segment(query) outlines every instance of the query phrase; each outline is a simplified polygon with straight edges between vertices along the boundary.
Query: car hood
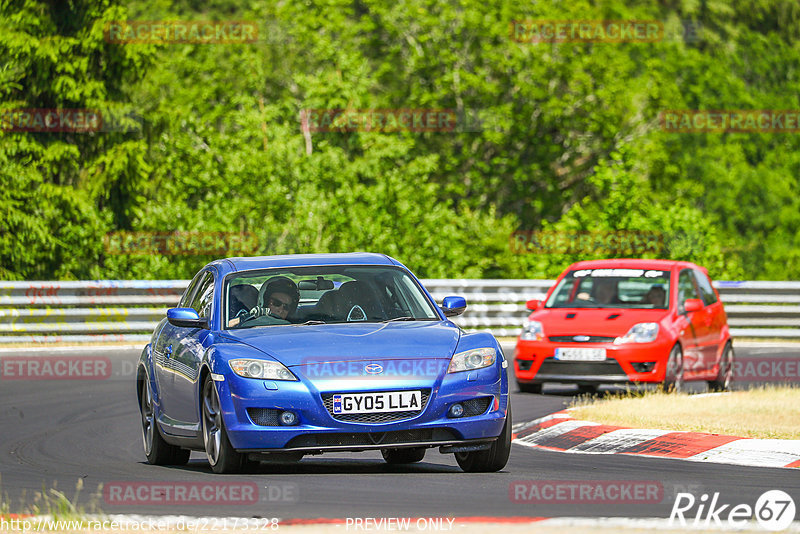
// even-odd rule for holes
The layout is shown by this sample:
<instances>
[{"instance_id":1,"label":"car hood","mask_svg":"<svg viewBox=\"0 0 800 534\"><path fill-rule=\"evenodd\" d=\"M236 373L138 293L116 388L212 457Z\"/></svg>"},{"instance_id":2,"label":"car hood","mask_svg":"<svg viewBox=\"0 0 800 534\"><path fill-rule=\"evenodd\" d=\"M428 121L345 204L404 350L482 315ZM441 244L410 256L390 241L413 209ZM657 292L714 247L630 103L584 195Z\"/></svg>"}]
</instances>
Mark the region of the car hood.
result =
<instances>
[{"instance_id":1,"label":"car hood","mask_svg":"<svg viewBox=\"0 0 800 534\"><path fill-rule=\"evenodd\" d=\"M450 323L435 321L420 321L414 322L382 323L356 323L309 325L285 325L226 331L223 335L227 340L242 343L257 349L290 367L312 363L346 361L434 358L449 359L454 354L460 335L459 329Z\"/></svg>"},{"instance_id":2,"label":"car hood","mask_svg":"<svg viewBox=\"0 0 800 534\"><path fill-rule=\"evenodd\" d=\"M530 319L542 322L545 335L549 337L554 336L580 335L609 336L617 337L625 335L634 324L645 322L659 322L669 314L668 310L607 308L601 309L571 308L552 308L538 311L531 315Z\"/></svg>"}]
</instances>

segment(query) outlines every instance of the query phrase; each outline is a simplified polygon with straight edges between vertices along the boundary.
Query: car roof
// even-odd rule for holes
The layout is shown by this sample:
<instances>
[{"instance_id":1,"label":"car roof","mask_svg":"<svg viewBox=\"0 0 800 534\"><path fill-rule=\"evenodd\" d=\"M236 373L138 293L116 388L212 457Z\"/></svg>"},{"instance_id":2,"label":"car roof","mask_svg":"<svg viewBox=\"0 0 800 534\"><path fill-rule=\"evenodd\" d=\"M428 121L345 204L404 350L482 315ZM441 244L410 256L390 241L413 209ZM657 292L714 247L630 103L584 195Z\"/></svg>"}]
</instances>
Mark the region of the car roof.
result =
<instances>
[{"instance_id":1,"label":"car roof","mask_svg":"<svg viewBox=\"0 0 800 534\"><path fill-rule=\"evenodd\" d=\"M249 257L234 257L217 260L208 264L217 266L220 270L226 273L239 271L283 267L322 266L349 265L402 265L388 255L373 253L355 252L350 253L299 254Z\"/></svg>"},{"instance_id":2,"label":"car roof","mask_svg":"<svg viewBox=\"0 0 800 534\"><path fill-rule=\"evenodd\" d=\"M599 260L589 260L576 262L568 267L567 271L578 269L620 268L656 269L661 270L669 270L683 268L689 268L698 269L705 272L705 269L691 262L670 260L648 259L603 259Z\"/></svg>"}]
</instances>

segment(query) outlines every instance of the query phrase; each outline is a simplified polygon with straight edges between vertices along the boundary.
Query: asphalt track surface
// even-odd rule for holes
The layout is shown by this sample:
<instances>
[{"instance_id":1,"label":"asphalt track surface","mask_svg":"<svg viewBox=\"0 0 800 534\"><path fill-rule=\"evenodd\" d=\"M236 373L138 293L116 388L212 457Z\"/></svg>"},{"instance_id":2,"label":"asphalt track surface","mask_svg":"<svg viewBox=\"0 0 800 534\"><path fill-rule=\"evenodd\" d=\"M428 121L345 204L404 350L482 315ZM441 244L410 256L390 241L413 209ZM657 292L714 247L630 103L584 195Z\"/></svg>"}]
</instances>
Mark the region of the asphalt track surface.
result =
<instances>
[{"instance_id":1,"label":"asphalt track surface","mask_svg":"<svg viewBox=\"0 0 800 534\"><path fill-rule=\"evenodd\" d=\"M83 488L76 502L88 512L199 516L309 518L490 516L599 517L669 517L677 492L689 492L697 496L719 492L719 503L754 505L757 497L767 490L782 489L800 505L800 471L792 469L756 468L629 456L565 454L514 446L508 466L501 472L489 474L463 474L453 458L430 448L422 463L399 467L386 465L378 452L313 456L294 464L263 464L254 472L242 475L214 476L202 454L194 452L188 466L178 468L147 465L142 448L139 416L132 373L139 351L103 348L59 353L57 348L38 353L24 352L24 356L82 355L107 356L112 360L112 377L102 380L0 380L0 494L13 512L28 512L43 488L56 488L72 500L78 480L83 480ZM257 503L237 501L198 505L140 502L130 505L114 505L98 488L128 481L155 484L182 482L258 485ZM516 502L509 490L515 481L590 481L609 483L644 481L661 486L658 503L619 498L607 503L588 503L572 500L552 502ZM569 386L546 387L544 395L512 393L515 422L528 421L565 408L577 392ZM799 358L800 345L737 349L737 358ZM0 358L22 355L2 351ZM704 384L693 388L702 392Z\"/></svg>"}]
</instances>

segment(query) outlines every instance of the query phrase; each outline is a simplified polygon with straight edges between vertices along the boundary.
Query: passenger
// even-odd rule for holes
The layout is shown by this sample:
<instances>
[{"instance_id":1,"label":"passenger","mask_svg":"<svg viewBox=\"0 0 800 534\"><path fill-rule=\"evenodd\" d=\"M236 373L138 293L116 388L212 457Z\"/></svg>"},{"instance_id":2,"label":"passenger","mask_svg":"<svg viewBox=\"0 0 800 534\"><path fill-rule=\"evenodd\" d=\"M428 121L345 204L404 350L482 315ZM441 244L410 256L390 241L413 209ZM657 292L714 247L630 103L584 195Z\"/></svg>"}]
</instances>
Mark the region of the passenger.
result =
<instances>
[{"instance_id":1,"label":"passenger","mask_svg":"<svg viewBox=\"0 0 800 534\"><path fill-rule=\"evenodd\" d=\"M247 314L257 304L258 296L258 289L247 283L232 286L229 291L230 296L229 303L229 317L235 317Z\"/></svg>"}]
</instances>

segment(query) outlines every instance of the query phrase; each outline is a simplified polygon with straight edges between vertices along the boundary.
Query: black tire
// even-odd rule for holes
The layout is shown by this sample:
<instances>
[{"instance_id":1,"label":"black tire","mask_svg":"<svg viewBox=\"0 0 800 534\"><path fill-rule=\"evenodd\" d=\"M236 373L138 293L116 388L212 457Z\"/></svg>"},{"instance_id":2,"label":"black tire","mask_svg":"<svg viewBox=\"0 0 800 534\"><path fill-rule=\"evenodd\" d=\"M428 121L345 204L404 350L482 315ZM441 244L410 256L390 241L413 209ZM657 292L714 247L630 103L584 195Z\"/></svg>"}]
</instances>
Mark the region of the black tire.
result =
<instances>
[{"instance_id":1,"label":"black tire","mask_svg":"<svg viewBox=\"0 0 800 534\"><path fill-rule=\"evenodd\" d=\"M540 383L525 383L517 382L518 387L520 392L526 393L530 393L541 394L543 385Z\"/></svg>"},{"instance_id":2,"label":"black tire","mask_svg":"<svg viewBox=\"0 0 800 534\"><path fill-rule=\"evenodd\" d=\"M141 389L140 410L141 416L143 444L148 463L155 465L186 465L192 451L168 444L160 434L154 412L151 390L149 380L145 377Z\"/></svg>"},{"instance_id":3,"label":"black tire","mask_svg":"<svg viewBox=\"0 0 800 534\"><path fill-rule=\"evenodd\" d=\"M598 389L596 385L586 384L578 385L578 393L582 395L594 395L597 393Z\"/></svg>"},{"instance_id":4,"label":"black tire","mask_svg":"<svg viewBox=\"0 0 800 534\"><path fill-rule=\"evenodd\" d=\"M212 379L209 375L205 380L202 391L202 430L206 455L213 472L220 474L241 472L243 468L251 466L246 455L236 452L228 439L221 411L219 398L217 390Z\"/></svg>"},{"instance_id":5,"label":"black tire","mask_svg":"<svg viewBox=\"0 0 800 534\"><path fill-rule=\"evenodd\" d=\"M458 464L465 472L494 472L499 471L505 467L508 461L511 448L512 426L511 406L509 402L508 411L501 434L488 450L459 453L455 453L455 457Z\"/></svg>"},{"instance_id":6,"label":"black tire","mask_svg":"<svg viewBox=\"0 0 800 534\"><path fill-rule=\"evenodd\" d=\"M665 378L663 384L663 390L668 393L672 392L677 393L682 392L684 388L684 376L683 378L684 369L683 354L680 345L676 343L673 347L668 357Z\"/></svg>"},{"instance_id":7,"label":"black tire","mask_svg":"<svg viewBox=\"0 0 800 534\"><path fill-rule=\"evenodd\" d=\"M709 390L716 392L729 391L733 376L733 371L734 353L731 342L728 342L723 351L720 361L718 374L716 379L708 382Z\"/></svg>"},{"instance_id":8,"label":"black tire","mask_svg":"<svg viewBox=\"0 0 800 534\"><path fill-rule=\"evenodd\" d=\"M387 449L382 449L381 452L384 459L388 464L409 464L419 462L424 458L427 449L423 447L417 448Z\"/></svg>"}]
</instances>

